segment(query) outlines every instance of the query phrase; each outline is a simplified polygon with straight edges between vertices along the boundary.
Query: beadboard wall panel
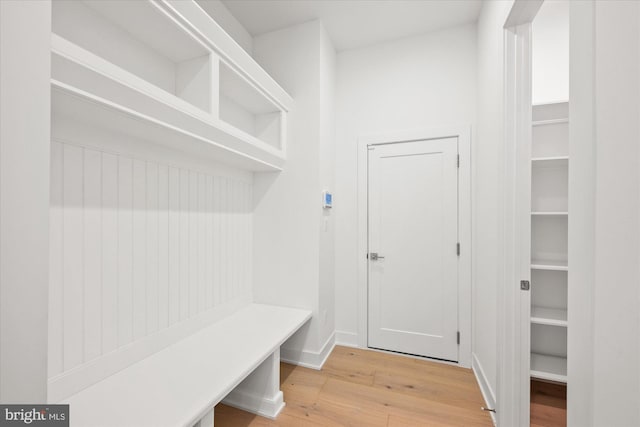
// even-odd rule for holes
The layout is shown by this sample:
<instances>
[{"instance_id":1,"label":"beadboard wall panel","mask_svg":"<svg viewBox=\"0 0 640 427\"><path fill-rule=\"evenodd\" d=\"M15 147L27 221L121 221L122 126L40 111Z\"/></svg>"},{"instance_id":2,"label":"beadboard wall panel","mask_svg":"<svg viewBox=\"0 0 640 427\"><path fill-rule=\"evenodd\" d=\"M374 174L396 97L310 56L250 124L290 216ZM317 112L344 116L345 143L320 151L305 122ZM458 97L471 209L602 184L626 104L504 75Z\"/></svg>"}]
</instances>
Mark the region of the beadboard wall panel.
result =
<instances>
[{"instance_id":1,"label":"beadboard wall panel","mask_svg":"<svg viewBox=\"0 0 640 427\"><path fill-rule=\"evenodd\" d=\"M97 371L87 377L97 377L104 364L128 365L147 353L150 347L162 346L181 338L217 317L216 308L226 311L251 298L252 184L245 176L215 172L189 164L170 163L151 156L145 159L130 153L111 152L102 148L59 139L52 141L51 155L50 264L51 268L50 291L49 371L50 385L87 369ZM67 384L52 393L59 397L78 387Z\"/></svg>"}]
</instances>

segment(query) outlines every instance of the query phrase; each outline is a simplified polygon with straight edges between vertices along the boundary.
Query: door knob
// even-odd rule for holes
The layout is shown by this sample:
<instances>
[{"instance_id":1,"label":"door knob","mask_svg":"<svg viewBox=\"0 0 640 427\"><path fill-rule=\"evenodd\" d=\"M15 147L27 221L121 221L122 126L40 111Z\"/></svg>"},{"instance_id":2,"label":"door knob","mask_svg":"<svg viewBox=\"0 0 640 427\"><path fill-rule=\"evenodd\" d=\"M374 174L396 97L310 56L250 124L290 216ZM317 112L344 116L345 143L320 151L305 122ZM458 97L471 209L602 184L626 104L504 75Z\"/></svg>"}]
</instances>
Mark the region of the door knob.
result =
<instances>
[{"instance_id":1,"label":"door knob","mask_svg":"<svg viewBox=\"0 0 640 427\"><path fill-rule=\"evenodd\" d=\"M384 256L380 256L377 252L372 252L369 254L369 258L374 261L379 260L377 259L382 259L386 258Z\"/></svg>"}]
</instances>

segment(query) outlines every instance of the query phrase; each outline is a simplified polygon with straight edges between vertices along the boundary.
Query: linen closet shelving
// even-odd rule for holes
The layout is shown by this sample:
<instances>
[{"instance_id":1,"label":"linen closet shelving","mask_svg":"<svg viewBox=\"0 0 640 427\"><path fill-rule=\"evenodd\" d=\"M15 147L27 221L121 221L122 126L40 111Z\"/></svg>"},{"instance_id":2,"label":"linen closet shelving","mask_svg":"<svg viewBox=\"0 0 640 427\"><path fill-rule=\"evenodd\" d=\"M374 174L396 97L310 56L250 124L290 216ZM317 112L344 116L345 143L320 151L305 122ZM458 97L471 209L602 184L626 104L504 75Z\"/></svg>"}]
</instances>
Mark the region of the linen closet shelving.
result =
<instances>
[{"instance_id":1,"label":"linen closet shelving","mask_svg":"<svg viewBox=\"0 0 640 427\"><path fill-rule=\"evenodd\" d=\"M531 368L531 378L566 383L567 373L567 278L569 273L568 258L568 201L569 131L568 102L561 102L533 106L531 189Z\"/></svg>"}]
</instances>

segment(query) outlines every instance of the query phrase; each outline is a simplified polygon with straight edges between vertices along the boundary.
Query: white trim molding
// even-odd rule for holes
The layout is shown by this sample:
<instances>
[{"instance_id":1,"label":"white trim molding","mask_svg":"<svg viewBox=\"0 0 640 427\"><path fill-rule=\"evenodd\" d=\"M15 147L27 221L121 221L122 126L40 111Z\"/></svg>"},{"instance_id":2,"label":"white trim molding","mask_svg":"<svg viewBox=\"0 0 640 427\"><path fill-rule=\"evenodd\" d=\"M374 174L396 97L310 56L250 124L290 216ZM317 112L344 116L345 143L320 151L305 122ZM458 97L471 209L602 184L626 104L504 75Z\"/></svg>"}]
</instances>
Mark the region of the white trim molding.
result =
<instances>
[{"instance_id":1,"label":"white trim molding","mask_svg":"<svg viewBox=\"0 0 640 427\"><path fill-rule=\"evenodd\" d=\"M336 344L336 334L334 331L330 336L319 351L312 351L303 349L281 348L280 359L283 362L316 370L321 370L323 366Z\"/></svg>"},{"instance_id":2,"label":"white trim molding","mask_svg":"<svg viewBox=\"0 0 640 427\"><path fill-rule=\"evenodd\" d=\"M278 391L274 397L266 397L254 394L244 390L238 390L236 389L229 393L223 401L224 404L229 406L267 418L274 420L285 406L285 404L282 391Z\"/></svg>"},{"instance_id":3,"label":"white trim molding","mask_svg":"<svg viewBox=\"0 0 640 427\"><path fill-rule=\"evenodd\" d=\"M500 172L504 183L500 201L501 243L498 256L501 279L497 287L498 297L497 370L497 400L496 405L498 425L502 426L529 425L530 411L530 292L520 290L520 280L530 280L530 196L532 107L531 24L543 1L535 0L529 2L515 1L504 25L504 115L503 168Z\"/></svg>"},{"instance_id":4,"label":"white trim molding","mask_svg":"<svg viewBox=\"0 0 640 427\"><path fill-rule=\"evenodd\" d=\"M367 348L368 312L367 304L368 298L367 262L368 230L367 222L368 166L367 146L371 145L456 137L458 141L460 159L458 200L459 212L459 239L462 249L458 264L459 304L459 320L458 325L461 336L459 351L458 365L471 368L472 307L471 282L471 220L471 125L438 128L406 130L380 134L360 136L358 142L358 244L358 328L356 340L358 347Z\"/></svg>"},{"instance_id":5,"label":"white trim molding","mask_svg":"<svg viewBox=\"0 0 640 427\"><path fill-rule=\"evenodd\" d=\"M354 332L336 331L335 336L335 341L336 345L344 346L349 347L359 348L358 341L358 334Z\"/></svg>"},{"instance_id":6,"label":"white trim molding","mask_svg":"<svg viewBox=\"0 0 640 427\"><path fill-rule=\"evenodd\" d=\"M494 391L491 387L490 383L484 371L480 362L475 353L472 353L472 369L476 378L478 384L486 406L484 407L491 409L495 409L496 405L496 395ZM490 415L492 419L494 426L497 425L496 413L490 411Z\"/></svg>"}]
</instances>

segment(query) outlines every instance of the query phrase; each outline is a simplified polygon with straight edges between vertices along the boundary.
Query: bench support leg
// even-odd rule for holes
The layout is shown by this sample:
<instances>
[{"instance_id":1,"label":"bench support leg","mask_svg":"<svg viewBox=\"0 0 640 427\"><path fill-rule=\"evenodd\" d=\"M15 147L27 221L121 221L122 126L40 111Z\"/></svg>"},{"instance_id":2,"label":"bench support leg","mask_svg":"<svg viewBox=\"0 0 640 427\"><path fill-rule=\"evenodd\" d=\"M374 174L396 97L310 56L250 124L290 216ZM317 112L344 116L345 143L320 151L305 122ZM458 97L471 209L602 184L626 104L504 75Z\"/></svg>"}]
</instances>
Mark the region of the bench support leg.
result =
<instances>
[{"instance_id":1,"label":"bench support leg","mask_svg":"<svg viewBox=\"0 0 640 427\"><path fill-rule=\"evenodd\" d=\"M213 409L209 412L194 425L193 427L214 427L214 409Z\"/></svg>"},{"instance_id":2,"label":"bench support leg","mask_svg":"<svg viewBox=\"0 0 640 427\"><path fill-rule=\"evenodd\" d=\"M262 416L272 419L275 419L285 405L283 398L283 394L280 390L280 352L279 348L259 366L223 400L224 404Z\"/></svg>"}]
</instances>

